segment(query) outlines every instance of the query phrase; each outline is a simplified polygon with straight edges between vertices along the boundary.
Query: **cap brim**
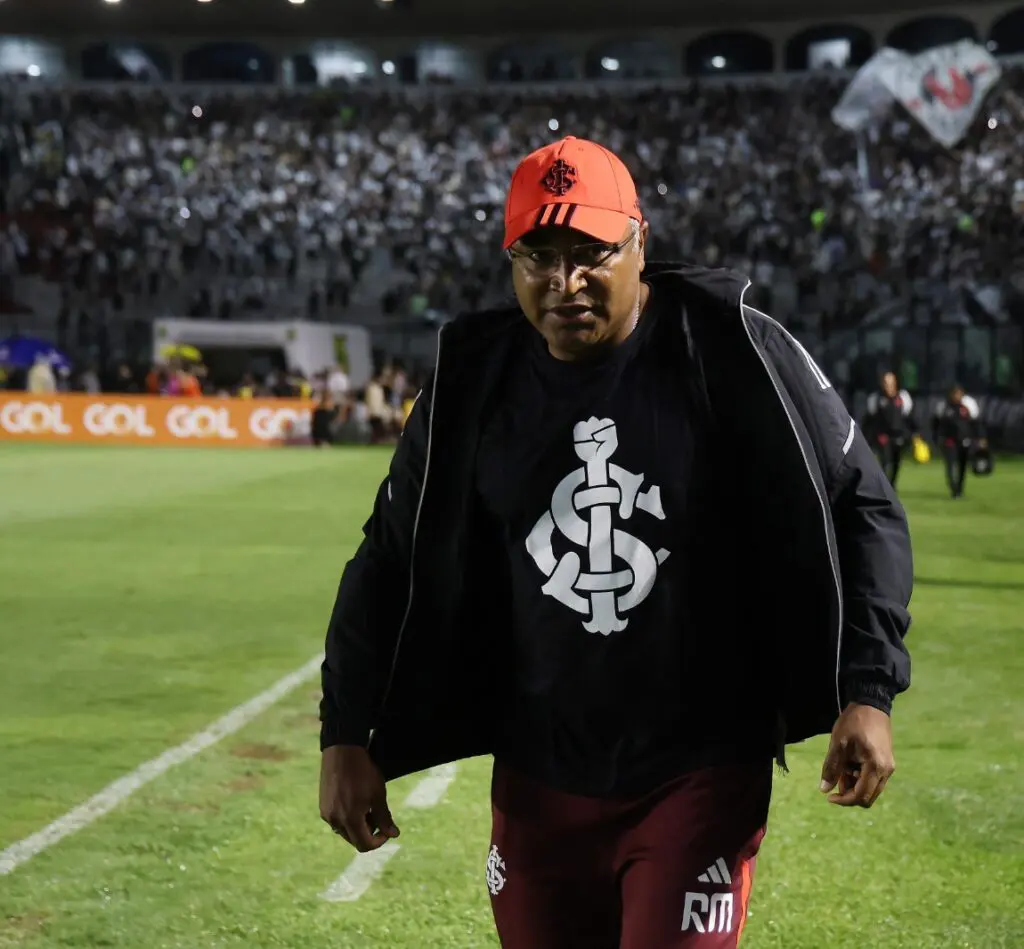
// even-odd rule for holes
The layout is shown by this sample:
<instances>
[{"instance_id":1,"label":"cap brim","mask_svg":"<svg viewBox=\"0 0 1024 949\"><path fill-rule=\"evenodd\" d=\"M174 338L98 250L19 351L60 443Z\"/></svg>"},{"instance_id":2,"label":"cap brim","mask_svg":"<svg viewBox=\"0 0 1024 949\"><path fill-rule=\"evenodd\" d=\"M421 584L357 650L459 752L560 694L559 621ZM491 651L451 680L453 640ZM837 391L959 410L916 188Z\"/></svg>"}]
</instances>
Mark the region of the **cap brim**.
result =
<instances>
[{"instance_id":1,"label":"cap brim","mask_svg":"<svg viewBox=\"0 0 1024 949\"><path fill-rule=\"evenodd\" d=\"M538 208L510 220L506 226L503 248L508 249L511 245L539 227L558 226L571 228L592 237L598 242L617 243L625 237L631 217L619 211L568 204L556 204L554 212L543 213L543 209Z\"/></svg>"}]
</instances>

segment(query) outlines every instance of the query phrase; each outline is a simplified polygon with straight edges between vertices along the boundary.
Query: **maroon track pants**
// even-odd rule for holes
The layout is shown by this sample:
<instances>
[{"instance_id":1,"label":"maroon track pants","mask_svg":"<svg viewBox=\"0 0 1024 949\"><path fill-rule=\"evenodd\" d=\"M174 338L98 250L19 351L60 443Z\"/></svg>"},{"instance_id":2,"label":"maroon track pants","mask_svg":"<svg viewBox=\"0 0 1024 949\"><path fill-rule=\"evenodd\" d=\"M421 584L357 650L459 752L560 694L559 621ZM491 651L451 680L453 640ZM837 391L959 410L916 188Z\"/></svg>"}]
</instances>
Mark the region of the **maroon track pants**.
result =
<instances>
[{"instance_id":1,"label":"maroon track pants","mask_svg":"<svg viewBox=\"0 0 1024 949\"><path fill-rule=\"evenodd\" d=\"M623 801L595 799L555 791L496 762L492 783L493 828L486 877L502 949L736 949L745 922L757 854L765 832L771 790L772 762L761 764L713 767L690 772L639 799Z\"/></svg>"}]
</instances>

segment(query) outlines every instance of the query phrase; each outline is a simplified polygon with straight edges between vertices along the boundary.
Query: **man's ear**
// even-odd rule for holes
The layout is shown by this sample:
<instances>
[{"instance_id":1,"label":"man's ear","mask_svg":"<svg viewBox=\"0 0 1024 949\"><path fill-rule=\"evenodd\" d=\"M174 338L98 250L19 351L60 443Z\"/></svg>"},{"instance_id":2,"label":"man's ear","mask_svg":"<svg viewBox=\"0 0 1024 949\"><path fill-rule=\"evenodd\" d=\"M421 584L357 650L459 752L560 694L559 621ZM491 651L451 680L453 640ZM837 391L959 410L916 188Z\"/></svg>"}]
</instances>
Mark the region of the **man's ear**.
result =
<instances>
[{"instance_id":1,"label":"man's ear","mask_svg":"<svg viewBox=\"0 0 1024 949\"><path fill-rule=\"evenodd\" d=\"M646 264L646 250L647 240L649 233L649 223L646 221L642 221L640 227L638 242L638 253L640 264L640 271L644 271Z\"/></svg>"}]
</instances>

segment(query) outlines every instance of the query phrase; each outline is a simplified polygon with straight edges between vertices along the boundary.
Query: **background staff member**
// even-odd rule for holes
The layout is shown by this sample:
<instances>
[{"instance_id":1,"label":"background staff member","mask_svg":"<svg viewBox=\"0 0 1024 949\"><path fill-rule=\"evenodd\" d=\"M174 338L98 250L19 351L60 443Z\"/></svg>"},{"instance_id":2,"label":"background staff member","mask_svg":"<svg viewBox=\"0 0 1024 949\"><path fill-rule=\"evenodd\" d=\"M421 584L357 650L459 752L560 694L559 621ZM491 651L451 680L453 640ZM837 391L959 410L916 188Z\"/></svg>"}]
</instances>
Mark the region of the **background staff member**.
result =
<instances>
[{"instance_id":1,"label":"background staff member","mask_svg":"<svg viewBox=\"0 0 1024 949\"><path fill-rule=\"evenodd\" d=\"M933 441L942 448L947 482L953 499L962 498L968 462L972 449L986 449L987 445L979 405L974 398L966 394L962 385L957 384L952 387L946 400L937 407L933 422Z\"/></svg>"},{"instance_id":2,"label":"background staff member","mask_svg":"<svg viewBox=\"0 0 1024 949\"><path fill-rule=\"evenodd\" d=\"M333 428L339 414L339 409L335 404L331 393L325 390L322 394L319 403L312 413L311 426L312 444L317 447L334 444L334 433Z\"/></svg>"},{"instance_id":3,"label":"background staff member","mask_svg":"<svg viewBox=\"0 0 1024 949\"><path fill-rule=\"evenodd\" d=\"M903 452L908 441L915 431L915 424L912 417L913 400L907 391L900 388L895 373L890 371L883 374L879 390L868 395L866 414L862 424L862 428L891 484L895 486L899 474Z\"/></svg>"}]
</instances>

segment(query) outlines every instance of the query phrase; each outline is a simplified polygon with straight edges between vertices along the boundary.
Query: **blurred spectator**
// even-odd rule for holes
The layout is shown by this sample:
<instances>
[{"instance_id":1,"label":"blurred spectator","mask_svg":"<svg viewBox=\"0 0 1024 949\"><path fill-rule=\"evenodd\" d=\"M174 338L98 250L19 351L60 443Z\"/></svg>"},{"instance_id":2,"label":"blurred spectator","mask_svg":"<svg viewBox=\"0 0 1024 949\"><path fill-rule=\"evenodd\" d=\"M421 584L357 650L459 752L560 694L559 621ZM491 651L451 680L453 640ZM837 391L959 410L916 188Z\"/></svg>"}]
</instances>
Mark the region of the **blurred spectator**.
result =
<instances>
[{"instance_id":1,"label":"blurred spectator","mask_svg":"<svg viewBox=\"0 0 1024 949\"><path fill-rule=\"evenodd\" d=\"M313 445L317 447L324 445L331 445L334 441L334 428L339 416L339 408L335 403L330 392L324 392L312 414L311 425L311 433Z\"/></svg>"},{"instance_id":2,"label":"blurred spectator","mask_svg":"<svg viewBox=\"0 0 1024 949\"><path fill-rule=\"evenodd\" d=\"M177 397L197 397L203 394L197 375L184 366L177 359L173 359L169 362L166 386L164 390L165 394Z\"/></svg>"},{"instance_id":3,"label":"blurred spectator","mask_svg":"<svg viewBox=\"0 0 1024 949\"><path fill-rule=\"evenodd\" d=\"M118 365L114 377L108 385L104 387L106 391L128 394L140 393L140 387L136 381L130 365L123 362Z\"/></svg>"},{"instance_id":4,"label":"blurred spectator","mask_svg":"<svg viewBox=\"0 0 1024 949\"><path fill-rule=\"evenodd\" d=\"M339 365L335 365L329 372L326 378L326 389L335 400L340 400L349 392L350 382L349 377Z\"/></svg>"},{"instance_id":5,"label":"blurred spectator","mask_svg":"<svg viewBox=\"0 0 1024 949\"><path fill-rule=\"evenodd\" d=\"M44 354L39 354L27 375L27 391L34 394L50 394L55 393L57 389L56 378L51 364Z\"/></svg>"},{"instance_id":6,"label":"blurred spectator","mask_svg":"<svg viewBox=\"0 0 1024 949\"><path fill-rule=\"evenodd\" d=\"M386 440L393 432L393 412L387 401L385 385L386 377L386 372L378 372L369 382L365 390L364 400L374 443L380 443Z\"/></svg>"}]
</instances>

